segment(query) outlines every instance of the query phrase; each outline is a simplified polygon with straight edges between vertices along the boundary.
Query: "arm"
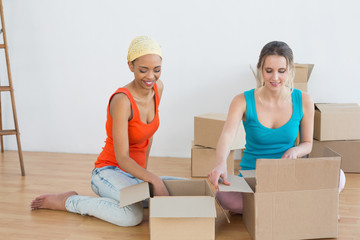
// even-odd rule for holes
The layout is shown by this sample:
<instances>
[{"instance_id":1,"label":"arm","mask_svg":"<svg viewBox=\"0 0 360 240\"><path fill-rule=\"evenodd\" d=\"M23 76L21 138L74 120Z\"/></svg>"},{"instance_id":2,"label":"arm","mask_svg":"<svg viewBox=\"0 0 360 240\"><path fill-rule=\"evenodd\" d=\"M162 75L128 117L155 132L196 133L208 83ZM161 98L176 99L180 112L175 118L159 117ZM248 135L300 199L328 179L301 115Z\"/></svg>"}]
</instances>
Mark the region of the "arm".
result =
<instances>
[{"instance_id":1,"label":"arm","mask_svg":"<svg viewBox=\"0 0 360 240\"><path fill-rule=\"evenodd\" d=\"M164 87L164 84L163 83L159 78L156 82L158 90L158 92L160 100L161 100L162 95Z\"/></svg>"},{"instance_id":2,"label":"arm","mask_svg":"<svg viewBox=\"0 0 360 240\"><path fill-rule=\"evenodd\" d=\"M113 119L113 138L114 148L116 159L119 165L123 169L131 174L135 177L152 184L154 188L154 195L169 195L167 190L164 184L160 178L154 174L139 166L134 160L129 157L128 125L128 120L131 115L131 105L127 97L123 94L116 94L112 99L110 103L110 113Z\"/></svg>"},{"instance_id":3,"label":"arm","mask_svg":"<svg viewBox=\"0 0 360 240\"><path fill-rule=\"evenodd\" d=\"M314 104L312 99L311 96L306 93L302 93L303 111L303 117L300 123L300 144L286 151L282 157L283 158L293 159L304 156L310 153L312 149L313 138L314 118Z\"/></svg>"},{"instance_id":4,"label":"arm","mask_svg":"<svg viewBox=\"0 0 360 240\"><path fill-rule=\"evenodd\" d=\"M229 182L227 180L227 167L226 160L230 152L231 145L233 142L237 131L246 110L246 103L244 94L240 94L233 99L229 109L228 115L216 148L216 161L214 169L208 174L209 179L211 183L215 186L216 190L218 190L218 182L220 177L222 178L225 184L229 185Z\"/></svg>"},{"instance_id":5,"label":"arm","mask_svg":"<svg viewBox=\"0 0 360 240\"><path fill-rule=\"evenodd\" d=\"M152 145L153 138L152 136L149 140L149 141L146 154L146 167L148 163L150 150Z\"/></svg>"}]
</instances>

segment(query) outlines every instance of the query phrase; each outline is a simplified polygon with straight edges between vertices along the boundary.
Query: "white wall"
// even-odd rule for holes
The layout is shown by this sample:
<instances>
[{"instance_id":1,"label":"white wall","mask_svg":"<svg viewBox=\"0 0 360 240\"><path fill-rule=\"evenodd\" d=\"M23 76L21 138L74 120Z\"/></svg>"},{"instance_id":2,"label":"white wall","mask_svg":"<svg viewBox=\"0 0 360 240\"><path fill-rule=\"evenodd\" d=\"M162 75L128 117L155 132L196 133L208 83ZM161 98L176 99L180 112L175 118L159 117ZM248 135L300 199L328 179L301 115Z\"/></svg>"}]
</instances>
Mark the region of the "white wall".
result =
<instances>
[{"instance_id":1,"label":"white wall","mask_svg":"<svg viewBox=\"0 0 360 240\"><path fill-rule=\"evenodd\" d=\"M208 112L227 112L231 99L237 94L256 86L248 64L255 66L261 49L268 41L279 40L287 42L293 49L296 62L316 64L309 82L309 91L315 102L360 102L359 88L360 84L359 69L360 39L359 29L360 17L358 10L360 6L358 1L313 0L293 1L284 0L268 1L215 0L179 1L155 0L120 1L116 0L3 0L11 64L23 151L75 152L80 153L99 153L105 139L106 104L111 93L131 80L132 76L126 65L127 48L131 40L138 35L148 35L159 41L163 48L163 68L162 79L165 84L165 89L160 107L161 126L155 136L151 156L189 157L193 132L193 116ZM12 121L8 97L2 94L4 127L11 127ZM6 149L16 149L15 136L6 136L5 141ZM2 76L1 81L3 86L6 79Z\"/></svg>"}]
</instances>

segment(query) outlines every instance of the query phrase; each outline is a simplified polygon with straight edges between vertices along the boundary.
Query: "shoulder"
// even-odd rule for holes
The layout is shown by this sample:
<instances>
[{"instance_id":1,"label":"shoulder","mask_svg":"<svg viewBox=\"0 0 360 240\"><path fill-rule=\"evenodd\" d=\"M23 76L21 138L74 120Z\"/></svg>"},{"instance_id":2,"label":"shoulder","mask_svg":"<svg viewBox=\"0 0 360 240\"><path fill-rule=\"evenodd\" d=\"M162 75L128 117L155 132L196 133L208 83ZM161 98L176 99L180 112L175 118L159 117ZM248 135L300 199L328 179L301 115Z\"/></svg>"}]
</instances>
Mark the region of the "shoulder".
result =
<instances>
[{"instance_id":1,"label":"shoulder","mask_svg":"<svg viewBox=\"0 0 360 240\"><path fill-rule=\"evenodd\" d=\"M110 101L109 108L111 116L113 117L115 113L120 111L123 112L130 113L131 107L131 103L128 97L125 93L121 93L121 92L113 95Z\"/></svg>"},{"instance_id":2,"label":"shoulder","mask_svg":"<svg viewBox=\"0 0 360 240\"><path fill-rule=\"evenodd\" d=\"M313 116L314 112L314 103L312 98L308 93L304 92L302 92L302 103L303 113L306 114L311 114L308 116Z\"/></svg>"},{"instance_id":3,"label":"shoulder","mask_svg":"<svg viewBox=\"0 0 360 240\"><path fill-rule=\"evenodd\" d=\"M159 78L156 82L157 87L159 96L161 98L164 87L164 84L163 83Z\"/></svg>"},{"instance_id":4,"label":"shoulder","mask_svg":"<svg viewBox=\"0 0 360 240\"><path fill-rule=\"evenodd\" d=\"M303 106L309 106L313 107L314 103L312 98L309 94L305 92L301 92L302 98Z\"/></svg>"},{"instance_id":5,"label":"shoulder","mask_svg":"<svg viewBox=\"0 0 360 240\"><path fill-rule=\"evenodd\" d=\"M237 95L233 98L232 102L235 104L239 104L246 103L245 97L245 93L242 93Z\"/></svg>"},{"instance_id":6,"label":"shoulder","mask_svg":"<svg viewBox=\"0 0 360 240\"><path fill-rule=\"evenodd\" d=\"M245 95L246 94L242 93L237 95L232 99L232 103L231 101L229 112L234 112L239 113L239 111L242 112L244 112L246 108L246 102Z\"/></svg>"}]
</instances>

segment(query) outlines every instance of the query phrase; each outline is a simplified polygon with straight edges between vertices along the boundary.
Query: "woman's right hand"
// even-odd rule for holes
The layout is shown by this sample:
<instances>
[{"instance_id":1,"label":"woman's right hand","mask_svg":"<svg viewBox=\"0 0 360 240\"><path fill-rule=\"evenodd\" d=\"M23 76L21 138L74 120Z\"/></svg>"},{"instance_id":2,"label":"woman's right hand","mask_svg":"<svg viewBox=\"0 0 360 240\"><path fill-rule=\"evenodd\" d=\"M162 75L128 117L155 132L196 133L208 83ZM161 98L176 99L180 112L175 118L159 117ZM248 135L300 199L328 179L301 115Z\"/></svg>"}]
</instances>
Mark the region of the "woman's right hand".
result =
<instances>
[{"instance_id":1,"label":"woman's right hand","mask_svg":"<svg viewBox=\"0 0 360 240\"><path fill-rule=\"evenodd\" d=\"M226 185L230 185L230 184L227 180L227 171L226 166L218 165L211 171L210 172L208 175L209 180L214 186L217 191L219 190L218 185L218 184L220 177L221 177L224 184Z\"/></svg>"},{"instance_id":2,"label":"woman's right hand","mask_svg":"<svg viewBox=\"0 0 360 240\"><path fill-rule=\"evenodd\" d=\"M161 178L157 177L159 176L154 175L154 177L151 183L153 186L153 192L154 196L169 196L169 193L164 183Z\"/></svg>"}]
</instances>

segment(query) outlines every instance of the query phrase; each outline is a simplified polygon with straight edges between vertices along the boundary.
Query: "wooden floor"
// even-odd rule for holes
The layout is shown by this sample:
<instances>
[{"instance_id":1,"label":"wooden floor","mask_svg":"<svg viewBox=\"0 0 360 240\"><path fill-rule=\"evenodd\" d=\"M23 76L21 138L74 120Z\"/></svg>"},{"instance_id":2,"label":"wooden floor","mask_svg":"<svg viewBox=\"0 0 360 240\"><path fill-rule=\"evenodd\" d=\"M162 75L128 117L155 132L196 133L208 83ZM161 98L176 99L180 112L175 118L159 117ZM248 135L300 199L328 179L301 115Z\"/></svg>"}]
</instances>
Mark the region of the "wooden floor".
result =
<instances>
[{"instance_id":1,"label":"wooden floor","mask_svg":"<svg viewBox=\"0 0 360 240\"><path fill-rule=\"evenodd\" d=\"M38 195L45 193L53 193L74 190L83 195L95 196L90 187L90 175L97 155L53 153L23 152L26 172L25 178L21 176L17 152L9 151L0 155L0 239L47 239L69 240L94 239L107 239L126 240L149 239L149 227L148 211L146 208L144 220L139 226L127 228L119 227L95 218L61 211L42 210L30 211L29 202ZM339 240L360 239L360 174L346 174L347 182L345 189L340 196L340 213L342 218L339 224ZM159 158L151 157L148 169L159 175L169 175L183 177L190 177L190 159L172 158ZM246 229L242 222L241 215L231 216L229 225L224 216L219 212L216 221L216 240L250 239Z\"/></svg>"}]
</instances>

